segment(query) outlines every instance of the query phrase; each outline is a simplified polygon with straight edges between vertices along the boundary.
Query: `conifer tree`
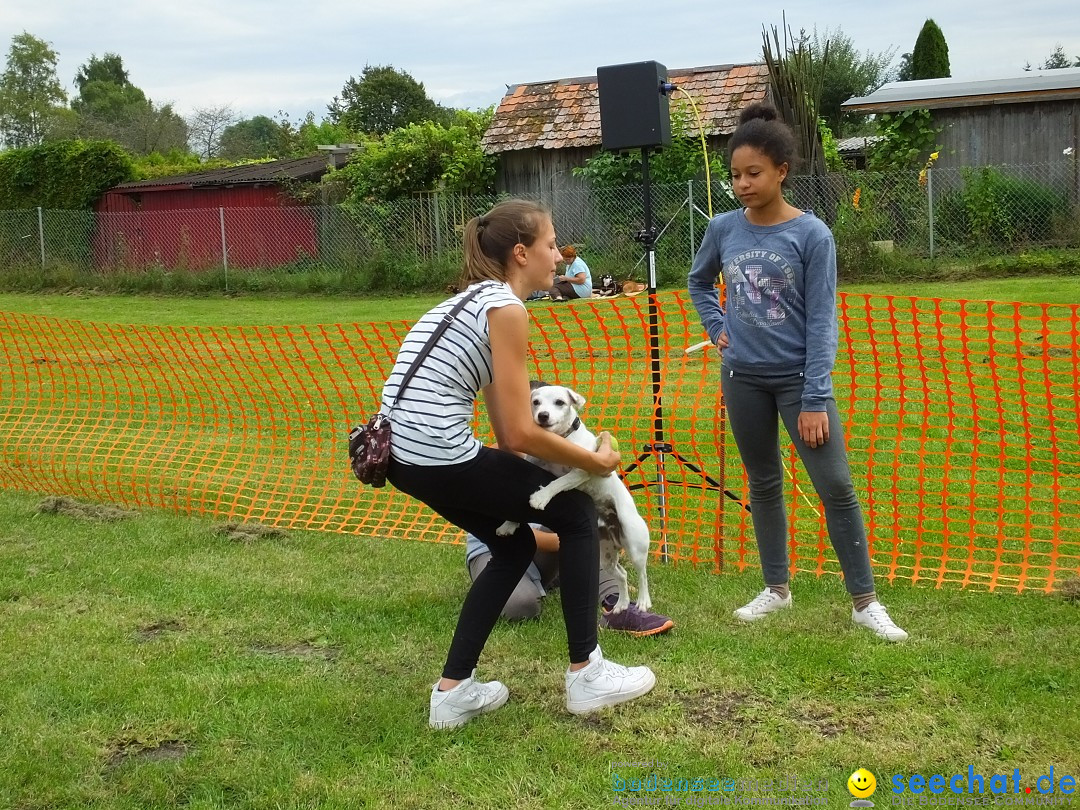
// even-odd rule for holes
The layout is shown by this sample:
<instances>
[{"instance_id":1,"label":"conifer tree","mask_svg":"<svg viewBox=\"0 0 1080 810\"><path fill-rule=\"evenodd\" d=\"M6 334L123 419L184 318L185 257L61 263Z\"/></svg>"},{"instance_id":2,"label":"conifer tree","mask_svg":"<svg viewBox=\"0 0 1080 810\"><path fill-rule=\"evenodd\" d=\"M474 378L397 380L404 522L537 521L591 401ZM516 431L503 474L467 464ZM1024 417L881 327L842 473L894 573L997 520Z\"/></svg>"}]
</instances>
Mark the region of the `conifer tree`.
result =
<instances>
[{"instance_id":1,"label":"conifer tree","mask_svg":"<svg viewBox=\"0 0 1080 810\"><path fill-rule=\"evenodd\" d=\"M927 19L924 24L919 34L910 58L911 80L951 77L947 42L939 26L931 19Z\"/></svg>"}]
</instances>

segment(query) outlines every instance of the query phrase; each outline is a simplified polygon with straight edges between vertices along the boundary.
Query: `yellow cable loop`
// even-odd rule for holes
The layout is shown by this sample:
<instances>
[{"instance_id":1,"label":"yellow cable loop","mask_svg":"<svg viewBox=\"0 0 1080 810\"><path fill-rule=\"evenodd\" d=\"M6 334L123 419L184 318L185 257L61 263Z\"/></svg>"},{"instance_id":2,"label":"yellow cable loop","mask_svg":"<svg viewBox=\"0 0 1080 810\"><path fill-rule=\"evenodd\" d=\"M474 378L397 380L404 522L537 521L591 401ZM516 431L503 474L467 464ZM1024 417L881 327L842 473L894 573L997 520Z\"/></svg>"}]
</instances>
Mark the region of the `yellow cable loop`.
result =
<instances>
[{"instance_id":1,"label":"yellow cable loop","mask_svg":"<svg viewBox=\"0 0 1080 810\"><path fill-rule=\"evenodd\" d=\"M707 204L709 219L713 217L710 166L708 156L706 140L702 120L695 102L693 98L686 90L681 87L676 86L675 89L682 92L687 99L689 100L695 115L699 128L699 135L702 148L705 167L705 171L707 191Z\"/></svg>"}]
</instances>

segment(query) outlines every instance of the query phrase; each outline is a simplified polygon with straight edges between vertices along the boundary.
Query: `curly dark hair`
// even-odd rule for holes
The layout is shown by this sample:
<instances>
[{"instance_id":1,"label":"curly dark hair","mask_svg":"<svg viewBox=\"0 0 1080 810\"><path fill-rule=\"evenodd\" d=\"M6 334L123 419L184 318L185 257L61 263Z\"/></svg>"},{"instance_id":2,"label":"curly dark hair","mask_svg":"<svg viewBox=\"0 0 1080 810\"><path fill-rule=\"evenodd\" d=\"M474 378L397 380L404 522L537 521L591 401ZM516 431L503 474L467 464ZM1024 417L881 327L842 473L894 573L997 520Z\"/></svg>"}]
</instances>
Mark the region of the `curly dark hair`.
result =
<instances>
[{"instance_id":1,"label":"curly dark hair","mask_svg":"<svg viewBox=\"0 0 1080 810\"><path fill-rule=\"evenodd\" d=\"M728 144L728 156L729 162L734 151L741 146L750 146L768 156L777 167L787 162L790 171L798 160L798 151L795 135L789 126L780 119L777 110L769 104L762 102L756 102L743 109L740 115L739 123Z\"/></svg>"}]
</instances>

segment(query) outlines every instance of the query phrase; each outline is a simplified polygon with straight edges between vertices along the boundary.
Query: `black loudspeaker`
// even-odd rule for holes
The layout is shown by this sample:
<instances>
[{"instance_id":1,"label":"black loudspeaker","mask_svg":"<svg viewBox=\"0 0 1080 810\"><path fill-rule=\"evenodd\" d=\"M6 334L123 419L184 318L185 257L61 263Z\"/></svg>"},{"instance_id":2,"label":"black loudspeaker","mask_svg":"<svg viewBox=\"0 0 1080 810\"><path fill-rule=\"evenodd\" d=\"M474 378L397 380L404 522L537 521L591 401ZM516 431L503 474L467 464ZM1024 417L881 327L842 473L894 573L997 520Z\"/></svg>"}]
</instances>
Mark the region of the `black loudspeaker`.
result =
<instances>
[{"instance_id":1,"label":"black loudspeaker","mask_svg":"<svg viewBox=\"0 0 1080 810\"><path fill-rule=\"evenodd\" d=\"M668 95L660 92L661 84L667 83L667 68L656 61L640 62L598 67L597 77L603 149L614 150L667 146L671 140L669 102Z\"/></svg>"}]
</instances>

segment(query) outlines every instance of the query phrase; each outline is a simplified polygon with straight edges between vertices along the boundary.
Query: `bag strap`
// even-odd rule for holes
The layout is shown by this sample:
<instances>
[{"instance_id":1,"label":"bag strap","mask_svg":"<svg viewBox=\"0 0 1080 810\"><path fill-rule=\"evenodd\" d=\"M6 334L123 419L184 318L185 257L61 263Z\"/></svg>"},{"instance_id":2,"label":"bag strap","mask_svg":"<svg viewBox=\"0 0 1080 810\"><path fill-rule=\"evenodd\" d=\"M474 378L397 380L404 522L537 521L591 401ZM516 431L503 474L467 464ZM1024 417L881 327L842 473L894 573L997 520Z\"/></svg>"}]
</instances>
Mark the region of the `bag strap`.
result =
<instances>
[{"instance_id":1,"label":"bag strap","mask_svg":"<svg viewBox=\"0 0 1080 810\"><path fill-rule=\"evenodd\" d=\"M415 375L423 361L429 354L438 340L465 306L471 300L482 290L495 286L498 282L481 284L463 296L449 312L445 314L422 348L405 374L396 394L394 402L389 409L391 413L405 388Z\"/></svg>"}]
</instances>

